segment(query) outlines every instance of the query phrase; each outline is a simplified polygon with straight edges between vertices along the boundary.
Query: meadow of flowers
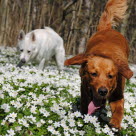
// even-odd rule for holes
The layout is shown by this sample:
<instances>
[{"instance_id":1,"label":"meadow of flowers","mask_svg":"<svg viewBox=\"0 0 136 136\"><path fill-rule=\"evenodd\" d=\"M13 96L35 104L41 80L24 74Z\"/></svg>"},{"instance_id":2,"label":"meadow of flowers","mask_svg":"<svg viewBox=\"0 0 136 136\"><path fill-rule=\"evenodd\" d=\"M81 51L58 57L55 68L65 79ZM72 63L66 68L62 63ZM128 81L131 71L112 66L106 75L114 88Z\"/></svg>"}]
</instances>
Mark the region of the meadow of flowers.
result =
<instances>
[{"instance_id":1,"label":"meadow of flowers","mask_svg":"<svg viewBox=\"0 0 136 136\"><path fill-rule=\"evenodd\" d=\"M60 72L58 71L56 66L52 65L46 67L44 71L39 70L33 65L26 65L20 69L16 67L19 57L15 49L7 48L8 49L2 48L0 50L0 135L3 136L53 136L112 136L116 135L127 136L136 136L136 78L134 77L129 81L127 81L125 92L125 114L122 123L122 129L119 133L114 129L110 129L106 123L100 123L97 118L97 116L81 115L77 107L77 110L73 109L73 105L77 105L80 95L80 78L78 72L78 67L73 67L65 68L65 70ZM107 116L110 117L111 115L110 109L107 104ZM131 69L135 69L134 65Z\"/></svg>"}]
</instances>

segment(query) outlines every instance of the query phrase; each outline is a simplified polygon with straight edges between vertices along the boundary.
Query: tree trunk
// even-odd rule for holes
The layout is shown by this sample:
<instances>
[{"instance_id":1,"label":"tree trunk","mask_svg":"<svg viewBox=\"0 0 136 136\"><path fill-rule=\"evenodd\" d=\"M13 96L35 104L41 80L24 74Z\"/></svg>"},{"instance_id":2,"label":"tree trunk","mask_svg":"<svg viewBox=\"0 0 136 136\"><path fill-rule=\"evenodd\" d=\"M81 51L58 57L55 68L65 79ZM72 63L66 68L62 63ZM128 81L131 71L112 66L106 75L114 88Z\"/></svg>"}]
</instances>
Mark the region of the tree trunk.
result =
<instances>
[{"instance_id":1,"label":"tree trunk","mask_svg":"<svg viewBox=\"0 0 136 136\"><path fill-rule=\"evenodd\" d=\"M0 45L12 46L16 46L17 41L17 37L20 30L23 29L26 33L32 30L39 28L44 28L44 26L49 26L59 33L64 40L64 45L66 52L66 54L70 54L75 55L75 54L84 52L88 40L96 31L98 22L102 13L107 0L64 0L26 0L0 0ZM136 0L128 0L128 6L127 15L123 22L120 26L116 28L119 31L128 39L130 47L130 56L129 61L136 63L136 56L135 58L136 50L136 29L135 31L136 26L135 21L136 23Z\"/></svg>"}]
</instances>

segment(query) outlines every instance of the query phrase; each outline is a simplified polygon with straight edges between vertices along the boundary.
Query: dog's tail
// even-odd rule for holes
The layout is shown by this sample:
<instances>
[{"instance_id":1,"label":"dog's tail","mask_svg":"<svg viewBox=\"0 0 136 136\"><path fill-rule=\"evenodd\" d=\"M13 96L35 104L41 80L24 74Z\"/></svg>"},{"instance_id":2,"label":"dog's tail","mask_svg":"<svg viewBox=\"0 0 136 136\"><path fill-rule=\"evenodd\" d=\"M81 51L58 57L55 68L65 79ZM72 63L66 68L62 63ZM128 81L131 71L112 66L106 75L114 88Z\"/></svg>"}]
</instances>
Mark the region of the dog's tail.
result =
<instances>
[{"instance_id":1,"label":"dog's tail","mask_svg":"<svg viewBox=\"0 0 136 136\"><path fill-rule=\"evenodd\" d=\"M111 26L116 26L123 20L125 16L125 12L127 8L127 0L109 0L107 3L103 13L101 16L97 29L98 29L98 31L107 29L111 29L113 27Z\"/></svg>"}]
</instances>

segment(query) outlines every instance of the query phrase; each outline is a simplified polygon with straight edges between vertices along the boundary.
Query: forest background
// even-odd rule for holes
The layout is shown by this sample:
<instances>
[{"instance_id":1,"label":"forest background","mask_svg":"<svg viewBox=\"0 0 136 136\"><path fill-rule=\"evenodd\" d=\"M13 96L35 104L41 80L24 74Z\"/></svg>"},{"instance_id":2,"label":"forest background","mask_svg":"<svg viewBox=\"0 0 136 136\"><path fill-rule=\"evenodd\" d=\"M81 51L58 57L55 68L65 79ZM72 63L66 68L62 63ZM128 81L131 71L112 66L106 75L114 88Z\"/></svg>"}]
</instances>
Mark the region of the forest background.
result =
<instances>
[{"instance_id":1,"label":"forest background","mask_svg":"<svg viewBox=\"0 0 136 136\"><path fill-rule=\"evenodd\" d=\"M102 12L107 1L108 0L0 0L0 45L10 46L12 47L16 46L18 34L22 28L26 33L32 30L40 28L44 28L44 26L49 26L55 30L64 40L64 44L67 55L74 55L83 52L85 48L86 43L90 36L96 32L97 25ZM130 48L130 54L129 61L132 63L136 63L136 0L128 0L128 8L125 19L121 25L115 28L119 31L126 37L129 42Z\"/></svg>"}]
</instances>

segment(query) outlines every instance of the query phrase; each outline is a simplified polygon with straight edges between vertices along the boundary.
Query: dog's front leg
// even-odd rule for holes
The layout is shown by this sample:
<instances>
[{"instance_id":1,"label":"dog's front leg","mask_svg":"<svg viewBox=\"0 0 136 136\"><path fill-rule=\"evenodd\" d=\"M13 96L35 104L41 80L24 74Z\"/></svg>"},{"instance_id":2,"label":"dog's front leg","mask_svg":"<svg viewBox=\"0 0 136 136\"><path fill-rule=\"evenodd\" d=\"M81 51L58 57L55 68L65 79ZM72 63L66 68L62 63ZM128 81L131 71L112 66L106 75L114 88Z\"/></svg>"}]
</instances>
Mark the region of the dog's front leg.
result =
<instances>
[{"instance_id":1,"label":"dog's front leg","mask_svg":"<svg viewBox=\"0 0 136 136\"><path fill-rule=\"evenodd\" d=\"M115 102L110 102L111 112L112 110L112 116L110 122L111 127L115 127L116 128L121 129L121 122L123 117L124 111L124 99L120 99L122 100L113 101Z\"/></svg>"},{"instance_id":2,"label":"dog's front leg","mask_svg":"<svg viewBox=\"0 0 136 136\"><path fill-rule=\"evenodd\" d=\"M42 59L40 63L39 64L39 68L40 70L44 70L45 63L45 59Z\"/></svg>"}]
</instances>

